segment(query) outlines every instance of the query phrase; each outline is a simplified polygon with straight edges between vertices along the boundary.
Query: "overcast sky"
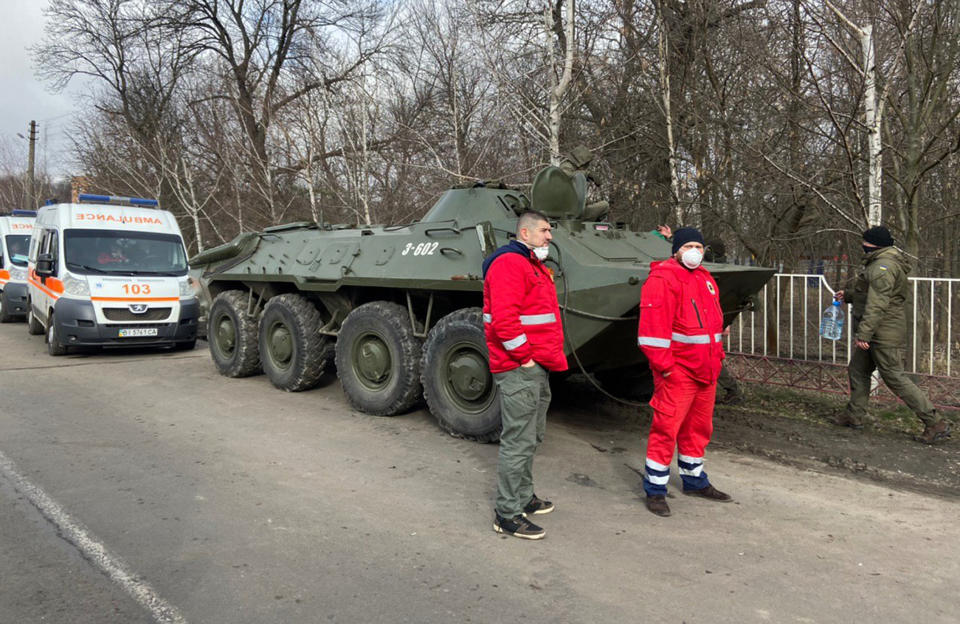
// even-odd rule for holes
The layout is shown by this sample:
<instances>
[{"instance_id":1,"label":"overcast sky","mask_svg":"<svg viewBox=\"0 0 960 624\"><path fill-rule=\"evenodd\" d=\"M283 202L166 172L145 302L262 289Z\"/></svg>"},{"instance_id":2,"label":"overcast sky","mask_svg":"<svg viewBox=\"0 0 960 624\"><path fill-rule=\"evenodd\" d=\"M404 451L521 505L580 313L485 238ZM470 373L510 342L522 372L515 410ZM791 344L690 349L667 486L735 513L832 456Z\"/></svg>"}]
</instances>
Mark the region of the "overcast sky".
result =
<instances>
[{"instance_id":1,"label":"overcast sky","mask_svg":"<svg viewBox=\"0 0 960 624\"><path fill-rule=\"evenodd\" d=\"M42 39L44 24L42 10L47 4L46 0L0 0L0 135L4 142L13 141L22 142L17 133L26 136L28 123L32 119L39 123L38 159L45 158L48 172L58 177L70 174L69 155L63 152L67 144L64 139L72 124L78 106L68 93L51 93L46 85L35 77L30 55L26 48ZM38 162L38 168L45 163Z\"/></svg>"}]
</instances>

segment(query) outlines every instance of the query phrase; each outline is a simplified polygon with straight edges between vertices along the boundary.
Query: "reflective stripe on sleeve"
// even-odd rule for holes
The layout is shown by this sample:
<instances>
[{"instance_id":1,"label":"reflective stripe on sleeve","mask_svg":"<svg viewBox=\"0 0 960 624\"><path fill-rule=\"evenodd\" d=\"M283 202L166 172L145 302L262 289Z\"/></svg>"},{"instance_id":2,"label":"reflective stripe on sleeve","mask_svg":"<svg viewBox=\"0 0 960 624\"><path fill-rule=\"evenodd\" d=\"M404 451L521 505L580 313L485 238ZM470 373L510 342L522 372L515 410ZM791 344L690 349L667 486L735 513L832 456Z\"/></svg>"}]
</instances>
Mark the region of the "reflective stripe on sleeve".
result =
<instances>
[{"instance_id":1,"label":"reflective stripe on sleeve","mask_svg":"<svg viewBox=\"0 0 960 624\"><path fill-rule=\"evenodd\" d=\"M521 325L541 325L556 322L556 316L552 313L544 313L546 314L524 315L520 315L519 317Z\"/></svg>"},{"instance_id":2,"label":"reflective stripe on sleeve","mask_svg":"<svg viewBox=\"0 0 960 624\"><path fill-rule=\"evenodd\" d=\"M544 313L546 314L526 315L520 315L519 318L521 325L531 326L547 324L556 322L556 317L554 313ZM486 323L493 323L492 315L484 313L483 316L483 321Z\"/></svg>"},{"instance_id":3,"label":"reflective stripe on sleeve","mask_svg":"<svg viewBox=\"0 0 960 624\"><path fill-rule=\"evenodd\" d=\"M672 342L668 339L645 336L638 336L638 346L649 346L663 348L669 348Z\"/></svg>"},{"instance_id":4,"label":"reflective stripe on sleeve","mask_svg":"<svg viewBox=\"0 0 960 624\"><path fill-rule=\"evenodd\" d=\"M527 338L525 334L520 334L520 335L510 340L506 341L502 343L506 350L513 350L521 346L527 342Z\"/></svg>"},{"instance_id":5,"label":"reflective stripe on sleeve","mask_svg":"<svg viewBox=\"0 0 960 624\"><path fill-rule=\"evenodd\" d=\"M717 334L714 335L716 342L721 342L723 334L721 333Z\"/></svg>"}]
</instances>

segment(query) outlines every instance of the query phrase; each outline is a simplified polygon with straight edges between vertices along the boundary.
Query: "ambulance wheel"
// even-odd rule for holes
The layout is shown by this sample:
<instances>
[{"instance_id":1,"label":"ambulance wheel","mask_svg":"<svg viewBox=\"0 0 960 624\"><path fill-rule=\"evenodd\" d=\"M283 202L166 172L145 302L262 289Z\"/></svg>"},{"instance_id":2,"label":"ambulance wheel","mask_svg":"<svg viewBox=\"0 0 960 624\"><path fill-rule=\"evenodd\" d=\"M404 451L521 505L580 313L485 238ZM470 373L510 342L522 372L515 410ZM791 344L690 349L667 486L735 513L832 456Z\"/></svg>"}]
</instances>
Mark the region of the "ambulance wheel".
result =
<instances>
[{"instance_id":1,"label":"ambulance wheel","mask_svg":"<svg viewBox=\"0 0 960 624\"><path fill-rule=\"evenodd\" d=\"M294 294L284 294L270 299L265 306L260 322L259 347L263 369L273 385L290 393L311 389L318 384L324 372L329 352L325 347L329 338L317 332L322 325L320 313L315 306L302 296Z\"/></svg>"},{"instance_id":2,"label":"ambulance wheel","mask_svg":"<svg viewBox=\"0 0 960 624\"><path fill-rule=\"evenodd\" d=\"M44 335L44 328L41 322L34 316L32 305L28 301L27 325L28 335Z\"/></svg>"},{"instance_id":3,"label":"ambulance wheel","mask_svg":"<svg viewBox=\"0 0 960 624\"><path fill-rule=\"evenodd\" d=\"M337 373L347 399L353 407L370 415L392 416L409 409L418 401L422 393L420 376L421 341L415 336L407 310L398 304L376 300L357 307L343 321L336 341L336 361Z\"/></svg>"},{"instance_id":4,"label":"ambulance wheel","mask_svg":"<svg viewBox=\"0 0 960 624\"><path fill-rule=\"evenodd\" d=\"M60 333L56 324L54 315L51 313L48 319L48 328L46 332L46 338L48 354L52 356L61 356L67 354L67 347L61 341Z\"/></svg>"},{"instance_id":5,"label":"ambulance wheel","mask_svg":"<svg viewBox=\"0 0 960 624\"><path fill-rule=\"evenodd\" d=\"M453 312L442 318L430 332L424 346L421 367L421 377L426 403L442 429L456 436L481 442L492 442L498 440L501 428L501 420L499 395L490 371L481 308L468 308Z\"/></svg>"},{"instance_id":6,"label":"ambulance wheel","mask_svg":"<svg viewBox=\"0 0 960 624\"><path fill-rule=\"evenodd\" d=\"M6 309L4 305L4 291L0 291L0 323L8 323L13 321L15 317L12 315L7 314Z\"/></svg>"},{"instance_id":7,"label":"ambulance wheel","mask_svg":"<svg viewBox=\"0 0 960 624\"><path fill-rule=\"evenodd\" d=\"M250 376L261 373L261 368L258 341L258 325L256 317L247 313L247 293L239 290L222 291L213 301L208 317L208 341L212 359L221 375L237 378Z\"/></svg>"}]
</instances>

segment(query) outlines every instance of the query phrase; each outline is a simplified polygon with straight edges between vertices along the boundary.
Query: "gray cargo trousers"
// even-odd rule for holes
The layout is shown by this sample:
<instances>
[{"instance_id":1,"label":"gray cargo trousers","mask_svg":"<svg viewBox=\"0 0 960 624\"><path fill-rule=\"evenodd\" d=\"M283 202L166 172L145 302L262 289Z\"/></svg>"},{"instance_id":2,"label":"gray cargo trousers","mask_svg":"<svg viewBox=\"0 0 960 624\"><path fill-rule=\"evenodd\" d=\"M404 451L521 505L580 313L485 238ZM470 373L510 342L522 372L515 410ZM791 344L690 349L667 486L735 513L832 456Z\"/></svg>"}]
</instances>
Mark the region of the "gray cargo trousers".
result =
<instances>
[{"instance_id":1,"label":"gray cargo trousers","mask_svg":"<svg viewBox=\"0 0 960 624\"><path fill-rule=\"evenodd\" d=\"M520 515L534 494L532 470L534 455L544 438L547 412L551 398L548 373L542 366L537 364L527 368L521 367L502 373L495 373L493 377L500 394L502 429L500 440L498 466L498 483L496 510L502 518L511 518Z\"/></svg>"}]
</instances>

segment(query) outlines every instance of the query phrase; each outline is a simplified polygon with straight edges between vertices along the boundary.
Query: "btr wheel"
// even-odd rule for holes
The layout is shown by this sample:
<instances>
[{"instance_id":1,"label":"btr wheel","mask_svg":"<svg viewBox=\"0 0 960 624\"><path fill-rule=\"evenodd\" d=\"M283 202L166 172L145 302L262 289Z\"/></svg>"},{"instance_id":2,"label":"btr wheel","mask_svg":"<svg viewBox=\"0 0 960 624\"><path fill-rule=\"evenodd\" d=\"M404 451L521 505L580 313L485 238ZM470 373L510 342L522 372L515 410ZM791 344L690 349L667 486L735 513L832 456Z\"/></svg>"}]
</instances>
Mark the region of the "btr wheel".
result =
<instances>
[{"instance_id":1,"label":"btr wheel","mask_svg":"<svg viewBox=\"0 0 960 624\"><path fill-rule=\"evenodd\" d=\"M442 318L430 332L423 349L421 376L425 399L430 410L442 428L457 436L484 442L496 441L499 437L501 426L499 395L490 370L482 320L482 311L478 308L469 308L456 311Z\"/></svg>"},{"instance_id":2,"label":"btr wheel","mask_svg":"<svg viewBox=\"0 0 960 624\"><path fill-rule=\"evenodd\" d=\"M261 370L258 342L257 319L247 313L247 293L239 290L221 292L213 301L208 318L208 341L212 358L219 372L224 376L237 378L259 374Z\"/></svg>"},{"instance_id":3,"label":"btr wheel","mask_svg":"<svg viewBox=\"0 0 960 624\"><path fill-rule=\"evenodd\" d=\"M302 296L294 294L285 294L270 299L266 304L260 323L259 347L263 369L273 385L286 391L297 392L315 387L323 374L330 350L325 349L328 338L317 331L322 325L321 315L315 306Z\"/></svg>"},{"instance_id":4,"label":"btr wheel","mask_svg":"<svg viewBox=\"0 0 960 624\"><path fill-rule=\"evenodd\" d=\"M29 335L44 335L44 327L36 317L33 312L32 304L28 300L27 327Z\"/></svg>"},{"instance_id":5,"label":"btr wheel","mask_svg":"<svg viewBox=\"0 0 960 624\"><path fill-rule=\"evenodd\" d=\"M62 343L59 331L57 327L54 315L51 313L48 318L48 326L46 334L46 338L48 354L52 356L61 356L67 354L67 347Z\"/></svg>"},{"instance_id":6,"label":"btr wheel","mask_svg":"<svg viewBox=\"0 0 960 624\"><path fill-rule=\"evenodd\" d=\"M392 416L410 408L419 400L422 390L420 379L421 342L414 334L407 310L394 303L379 301L364 304L353 310L342 323L336 342L336 359L337 373L349 402L360 411L379 416Z\"/></svg>"}]
</instances>

